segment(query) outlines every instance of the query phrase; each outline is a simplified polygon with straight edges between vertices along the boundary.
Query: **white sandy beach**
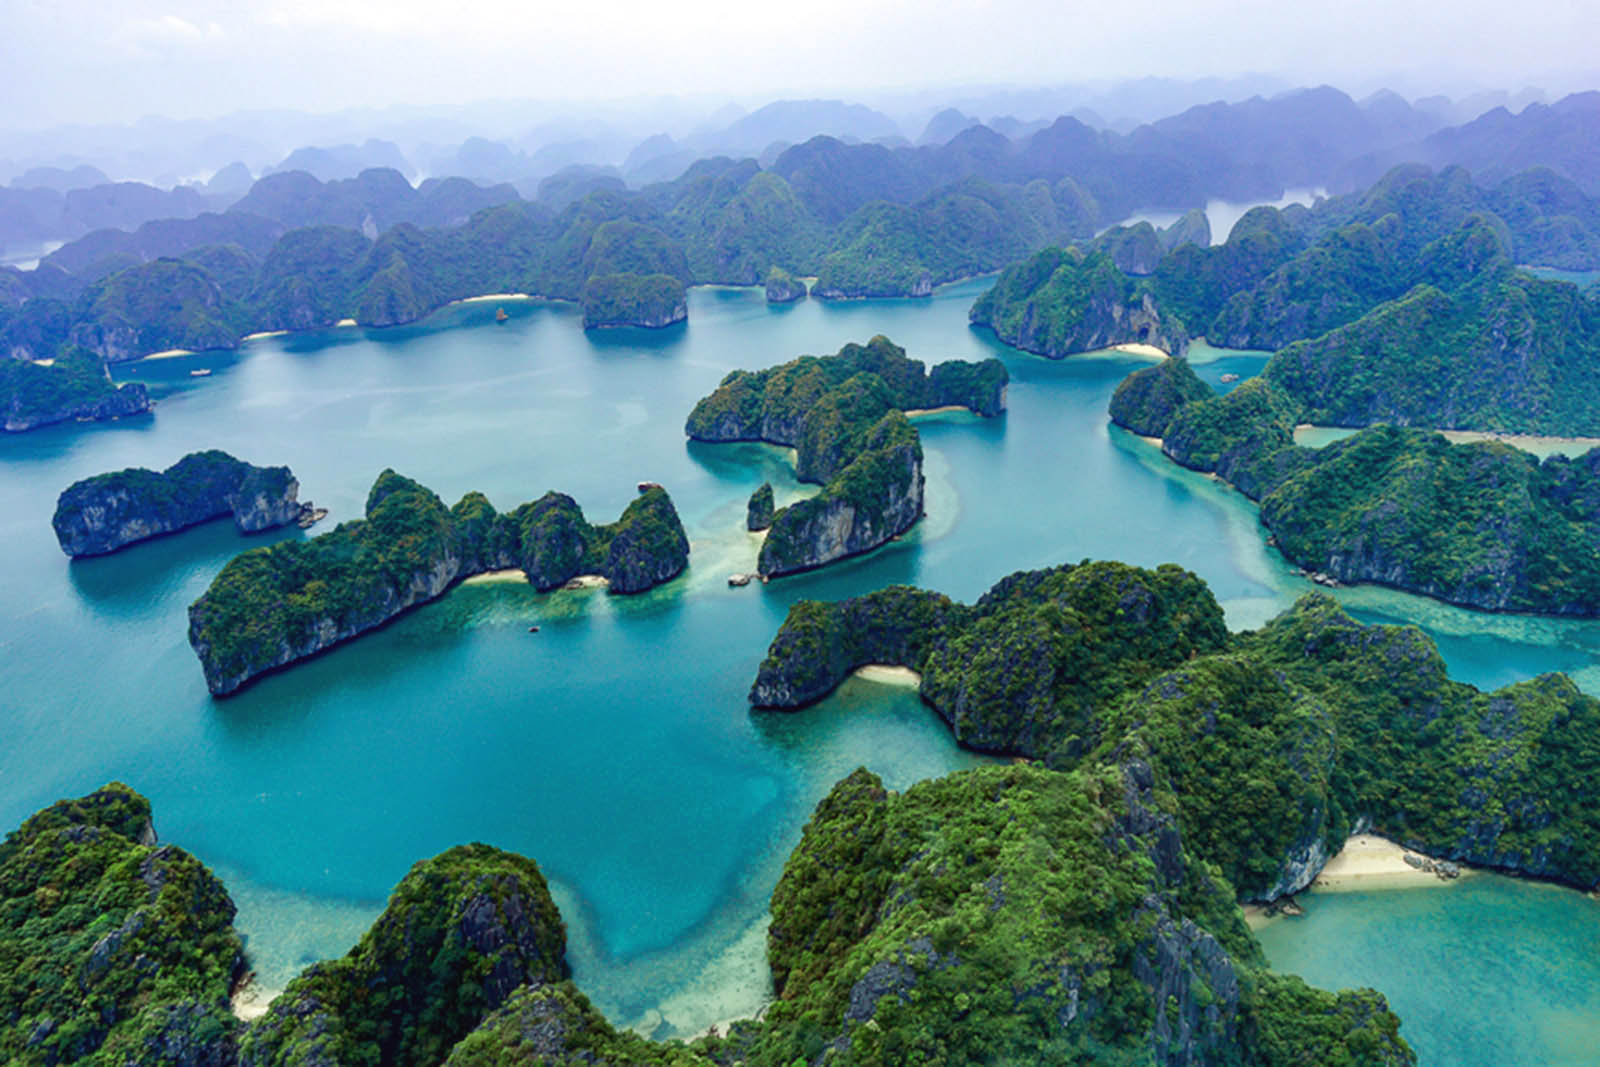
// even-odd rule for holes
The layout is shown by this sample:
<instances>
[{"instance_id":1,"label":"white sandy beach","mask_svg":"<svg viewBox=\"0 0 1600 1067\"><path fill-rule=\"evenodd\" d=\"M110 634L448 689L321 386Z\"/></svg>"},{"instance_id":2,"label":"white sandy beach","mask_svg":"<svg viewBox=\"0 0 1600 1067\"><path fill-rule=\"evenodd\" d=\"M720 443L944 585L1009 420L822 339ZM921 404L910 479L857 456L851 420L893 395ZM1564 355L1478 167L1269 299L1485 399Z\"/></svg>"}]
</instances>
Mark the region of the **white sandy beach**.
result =
<instances>
[{"instance_id":1,"label":"white sandy beach","mask_svg":"<svg viewBox=\"0 0 1600 1067\"><path fill-rule=\"evenodd\" d=\"M1543 458L1558 453L1574 457L1600 446L1600 437L1569 437L1504 433L1488 431L1442 430L1437 432L1453 443L1497 442L1509 445ZM1300 424L1294 428L1295 443L1321 448L1331 442L1356 433L1356 429Z\"/></svg>"},{"instance_id":2,"label":"white sandy beach","mask_svg":"<svg viewBox=\"0 0 1600 1067\"><path fill-rule=\"evenodd\" d=\"M247 343L252 341L288 335L289 331L285 330L275 330L271 331L263 331L249 334L242 338L241 343Z\"/></svg>"},{"instance_id":3,"label":"white sandy beach","mask_svg":"<svg viewBox=\"0 0 1600 1067\"><path fill-rule=\"evenodd\" d=\"M484 302L505 301L523 301L535 299L532 295L524 293L490 293L464 298L455 301L451 301L449 306Z\"/></svg>"},{"instance_id":4,"label":"white sandy beach","mask_svg":"<svg viewBox=\"0 0 1600 1067\"><path fill-rule=\"evenodd\" d=\"M968 412L972 410L962 405L945 405L926 409L908 409L903 412L907 418L914 418L956 412Z\"/></svg>"},{"instance_id":5,"label":"white sandy beach","mask_svg":"<svg viewBox=\"0 0 1600 1067\"><path fill-rule=\"evenodd\" d=\"M881 684L910 687L920 687L921 676L916 672L906 667L878 664L870 664L856 669L853 673L856 677Z\"/></svg>"},{"instance_id":6,"label":"white sandy beach","mask_svg":"<svg viewBox=\"0 0 1600 1067\"><path fill-rule=\"evenodd\" d=\"M340 320L336 323L336 327L354 327L358 325L354 318L345 318Z\"/></svg>"},{"instance_id":7,"label":"white sandy beach","mask_svg":"<svg viewBox=\"0 0 1600 1067\"><path fill-rule=\"evenodd\" d=\"M1411 851L1392 841L1374 834L1358 834L1350 837L1341 851L1330 860L1312 884L1311 888L1322 891L1353 891L1377 889L1424 888L1450 884L1436 873L1411 866L1403 858ZM1474 869L1459 864L1462 878L1476 873Z\"/></svg>"},{"instance_id":8,"label":"white sandy beach","mask_svg":"<svg viewBox=\"0 0 1600 1067\"><path fill-rule=\"evenodd\" d=\"M518 567L481 573L470 577L463 580L463 584L484 584L504 582L527 582L527 573Z\"/></svg>"},{"instance_id":9,"label":"white sandy beach","mask_svg":"<svg viewBox=\"0 0 1600 1067\"><path fill-rule=\"evenodd\" d=\"M148 361L168 359L197 354L193 351L179 348L180 349L171 349L149 354L145 356L141 357L139 361Z\"/></svg>"}]
</instances>

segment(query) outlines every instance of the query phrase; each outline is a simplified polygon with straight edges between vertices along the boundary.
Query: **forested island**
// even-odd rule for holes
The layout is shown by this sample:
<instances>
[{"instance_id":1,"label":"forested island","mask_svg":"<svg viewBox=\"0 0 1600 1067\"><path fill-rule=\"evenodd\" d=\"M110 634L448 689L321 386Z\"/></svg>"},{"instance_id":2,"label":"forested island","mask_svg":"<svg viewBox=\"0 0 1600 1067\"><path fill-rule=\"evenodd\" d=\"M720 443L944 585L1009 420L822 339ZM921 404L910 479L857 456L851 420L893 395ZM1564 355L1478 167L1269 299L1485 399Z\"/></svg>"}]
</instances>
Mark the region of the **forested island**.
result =
<instances>
[{"instance_id":1,"label":"forested island","mask_svg":"<svg viewBox=\"0 0 1600 1067\"><path fill-rule=\"evenodd\" d=\"M145 385L133 383L116 386L103 363L90 354L70 347L51 360L8 359L0 355L0 412L5 432L19 432L71 420L102 421L150 412L152 406Z\"/></svg>"},{"instance_id":2,"label":"forested island","mask_svg":"<svg viewBox=\"0 0 1600 1067\"><path fill-rule=\"evenodd\" d=\"M224 696L261 674L312 655L384 623L408 609L438 597L459 579L494 570L521 569L535 589L548 592L582 575L601 575L615 594L639 593L674 578L688 565L689 542L669 495L660 486L644 486L614 524L591 525L573 498L553 491L508 513L498 514L482 493L469 493L448 510L438 496L410 479L386 469L368 494L364 519L340 524L335 530L308 541L288 541L248 551L232 559L189 610L189 640L201 662L210 692Z\"/></svg>"},{"instance_id":3,"label":"forested island","mask_svg":"<svg viewBox=\"0 0 1600 1067\"><path fill-rule=\"evenodd\" d=\"M298 482L287 466L257 467L216 449L188 454L162 472L135 467L78 481L61 493L51 522L63 552L74 558L108 553L133 543L179 530L216 518L231 516L240 533L258 532L310 519L315 512L311 504L298 502Z\"/></svg>"},{"instance_id":4,"label":"forested island","mask_svg":"<svg viewBox=\"0 0 1600 1067\"><path fill-rule=\"evenodd\" d=\"M1090 250L1047 249L1008 269L972 309L973 322L991 327L1003 341L1055 358L1114 344L1144 342L1181 355L1190 337L1204 336L1216 346L1278 350L1264 375L1300 403L1308 421L1353 427L1382 421L1446 428L1575 435L1600 434L1600 397L1586 368L1600 356L1600 303L1569 283L1536 279L1514 268L1517 262L1541 262L1555 233L1578 233L1563 211L1594 215L1593 203L1550 172L1523 174L1486 191L1457 168L1436 173L1414 166L1398 168L1366 193L1319 202L1314 209L1257 207L1244 216L1221 246L1182 245L1143 267L1118 266L1104 236Z\"/></svg>"},{"instance_id":5,"label":"forested island","mask_svg":"<svg viewBox=\"0 0 1600 1067\"><path fill-rule=\"evenodd\" d=\"M690 439L708 442L763 441L795 448L798 479L823 485L819 494L774 511L769 485L763 501L751 499L747 528L768 530L758 556L758 573L770 577L807 570L878 547L912 527L924 512L921 439L904 412L957 405L989 418L1004 412L1008 373L1000 360L943 362L928 370L885 337L877 336L864 345L848 344L835 356L806 356L759 372L733 371L693 409L684 427Z\"/></svg>"},{"instance_id":6,"label":"forested island","mask_svg":"<svg viewBox=\"0 0 1600 1067\"><path fill-rule=\"evenodd\" d=\"M1375 425L1318 450L1293 444L1294 428L1306 415L1298 400L1264 375L1217 397L1182 359L1135 371L1118 387L1110 406L1112 422L1145 436L1160 437L1163 452L1184 467L1218 475L1261 505L1261 520L1286 558L1306 569L1345 582L1376 582L1479 609L1579 615L1600 615L1600 572L1593 546L1600 538L1600 448L1573 460L1557 454L1542 460L1503 442L1453 443L1434 431Z\"/></svg>"},{"instance_id":7,"label":"forested island","mask_svg":"<svg viewBox=\"0 0 1600 1067\"><path fill-rule=\"evenodd\" d=\"M773 895L767 959L779 997L762 1016L688 1043L655 1041L614 1029L570 979L563 920L535 861L482 844L458 846L411 867L378 919L346 956L311 965L248 1024L230 1014L230 996L250 968L226 887L187 851L157 841L148 800L120 783L37 812L0 845L0 1055L23 1067L69 1062L226 1064L380 1063L408 1067L487 1067L515 1063L784 1067L828 1054L829 1062L1066 1062L1111 1056L1152 1063L1414 1064L1383 997L1369 989L1329 993L1270 971L1217 869L1192 855L1166 785L1139 757L1122 764L1063 773L1037 766L992 767L956 774L892 795L865 769L844 778L818 806Z\"/></svg>"},{"instance_id":8,"label":"forested island","mask_svg":"<svg viewBox=\"0 0 1600 1067\"><path fill-rule=\"evenodd\" d=\"M803 602L793 606L760 668L749 698L756 707L796 708L822 697L855 668L878 662L919 671L921 697L945 719L959 742L979 750L1028 757L1060 771L1095 775L1140 759L1176 799L1176 822L1189 852L1216 867L1241 899L1269 901L1307 886L1352 831L1370 829L1428 854L1593 889L1600 884L1600 817L1583 798L1600 765L1600 704L1562 675L1549 674L1489 693L1450 680L1433 642L1415 627L1361 625L1324 594L1310 594L1259 630L1231 635L1206 583L1172 564L1149 571L1117 563L1086 563L1010 575L969 607L933 592L895 586L838 603Z\"/></svg>"}]
</instances>

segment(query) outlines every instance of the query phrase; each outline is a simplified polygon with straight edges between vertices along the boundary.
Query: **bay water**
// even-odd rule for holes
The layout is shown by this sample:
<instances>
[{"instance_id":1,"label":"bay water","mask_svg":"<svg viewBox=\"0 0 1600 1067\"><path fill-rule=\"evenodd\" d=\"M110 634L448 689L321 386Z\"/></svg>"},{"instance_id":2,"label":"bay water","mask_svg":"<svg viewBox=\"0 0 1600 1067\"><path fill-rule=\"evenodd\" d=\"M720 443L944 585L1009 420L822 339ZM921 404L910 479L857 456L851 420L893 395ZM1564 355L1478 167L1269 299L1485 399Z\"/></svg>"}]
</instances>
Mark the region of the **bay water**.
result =
<instances>
[{"instance_id":1,"label":"bay water","mask_svg":"<svg viewBox=\"0 0 1600 1067\"><path fill-rule=\"evenodd\" d=\"M968 600L1011 571L1091 558L1180 563L1208 580L1236 628L1258 625L1313 588L1265 544L1252 505L1213 480L1176 468L1149 443L1106 424L1109 393L1142 360L1115 352L1051 362L1009 349L966 321L984 279L941 289L932 299L768 307L757 289L694 289L686 327L585 333L573 307L527 300L456 304L416 326L259 338L235 353L205 353L118 367L118 378L145 381L159 402L155 415L101 425L59 427L0 438L0 656L0 825L12 826L45 803L121 779L153 799L160 836L195 852L227 881L262 985L277 989L308 962L346 951L412 862L476 839L535 857L551 882L567 922L574 977L613 1021L663 1035L687 1033L758 1008L768 992L762 958L766 901L811 809L836 779L865 764L894 788L976 763L907 688L854 678L821 705L798 713L751 713L745 695L772 635L796 599L853 596L894 582L922 585ZM68 563L48 526L57 493L79 477L132 465L161 468L201 448L222 448L257 464L287 463L332 523L359 517L367 489L385 466L420 480L450 503L476 488L505 510L555 488L575 496L593 521L611 521L647 479L667 486L692 538L688 573L637 598L590 590L537 594L520 582L470 582L384 628L215 701L186 642L186 608L237 551L300 531L242 538L224 520L96 559ZM999 356L1011 368L1010 411L996 420L951 413L918 419L927 455L928 517L902 541L858 559L765 585L728 588L729 573L753 570L757 542L742 530L746 496L770 479L781 503L804 493L785 450L762 445L697 445L682 434L688 410L731 369L762 367L884 333L922 361ZM1600 624L1481 614L1366 586L1335 592L1362 619L1418 623L1438 640L1455 676L1487 687L1559 669L1600 693ZM1190 353L1202 378L1255 374L1266 356L1199 347ZM1320 977L1335 986L1382 979Z\"/></svg>"}]
</instances>

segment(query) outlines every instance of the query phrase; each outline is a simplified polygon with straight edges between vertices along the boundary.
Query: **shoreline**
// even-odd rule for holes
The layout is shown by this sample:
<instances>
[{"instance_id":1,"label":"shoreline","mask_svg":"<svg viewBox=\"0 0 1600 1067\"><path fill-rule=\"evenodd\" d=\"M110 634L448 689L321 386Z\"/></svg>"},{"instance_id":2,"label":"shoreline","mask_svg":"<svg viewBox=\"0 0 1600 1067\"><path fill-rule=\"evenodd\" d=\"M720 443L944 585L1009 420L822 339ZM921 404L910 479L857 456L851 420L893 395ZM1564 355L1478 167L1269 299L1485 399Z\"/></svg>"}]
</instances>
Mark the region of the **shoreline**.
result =
<instances>
[{"instance_id":1,"label":"shoreline","mask_svg":"<svg viewBox=\"0 0 1600 1067\"><path fill-rule=\"evenodd\" d=\"M921 417L960 412L974 414L971 409L964 405L951 404L922 409L905 409L902 413L909 419Z\"/></svg>"}]
</instances>

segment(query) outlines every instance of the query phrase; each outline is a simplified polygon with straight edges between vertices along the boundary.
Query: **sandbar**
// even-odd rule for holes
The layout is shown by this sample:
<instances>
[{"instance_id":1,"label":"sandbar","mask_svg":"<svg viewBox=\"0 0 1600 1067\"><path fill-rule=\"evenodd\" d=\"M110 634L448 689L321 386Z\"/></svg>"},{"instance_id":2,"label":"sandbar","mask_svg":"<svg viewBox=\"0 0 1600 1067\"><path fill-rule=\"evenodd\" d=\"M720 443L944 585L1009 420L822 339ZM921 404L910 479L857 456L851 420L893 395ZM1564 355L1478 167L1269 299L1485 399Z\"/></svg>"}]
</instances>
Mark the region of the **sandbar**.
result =
<instances>
[{"instance_id":1,"label":"sandbar","mask_svg":"<svg viewBox=\"0 0 1600 1067\"><path fill-rule=\"evenodd\" d=\"M869 664L856 669L854 675L865 680L881 684L908 687L920 687L921 676L917 672L902 666L879 664Z\"/></svg>"},{"instance_id":2,"label":"sandbar","mask_svg":"<svg viewBox=\"0 0 1600 1067\"><path fill-rule=\"evenodd\" d=\"M1152 359L1159 361L1163 361L1169 358L1169 354L1158 347L1142 343L1126 343L1110 346L1111 350Z\"/></svg>"}]
</instances>

